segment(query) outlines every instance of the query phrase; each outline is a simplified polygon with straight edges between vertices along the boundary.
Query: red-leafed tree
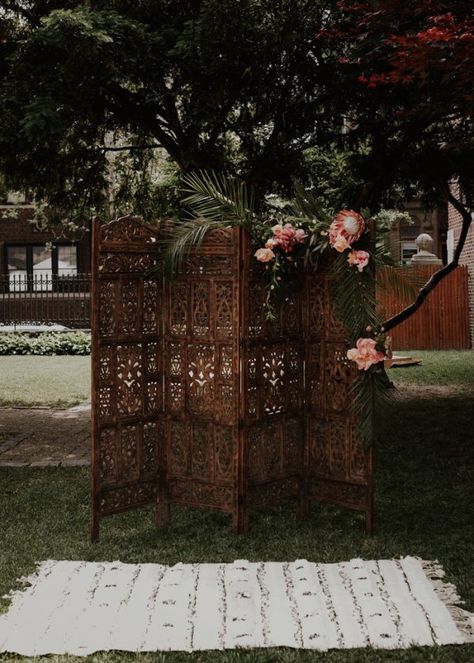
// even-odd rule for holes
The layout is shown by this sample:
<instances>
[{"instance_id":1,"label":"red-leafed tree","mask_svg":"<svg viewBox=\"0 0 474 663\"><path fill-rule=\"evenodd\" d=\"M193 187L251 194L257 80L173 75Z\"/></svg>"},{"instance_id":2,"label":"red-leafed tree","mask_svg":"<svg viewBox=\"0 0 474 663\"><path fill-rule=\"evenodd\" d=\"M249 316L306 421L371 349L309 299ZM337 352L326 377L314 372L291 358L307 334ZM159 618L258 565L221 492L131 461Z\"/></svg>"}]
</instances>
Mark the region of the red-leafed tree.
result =
<instances>
[{"instance_id":1,"label":"red-leafed tree","mask_svg":"<svg viewBox=\"0 0 474 663\"><path fill-rule=\"evenodd\" d=\"M396 183L409 183L424 194L449 201L462 216L463 224L453 260L430 279L413 304L385 324L387 331L414 313L438 282L457 267L471 222L471 209L474 196L472 110L474 98L474 21L472 1L459 1L420 0L411 4L401 0L386 0L355 2L345 0L337 4L337 10L329 14L326 26L316 36L325 54L325 65L331 74L328 85L335 109L346 116L346 145L354 150L353 162L364 182L357 204L375 206ZM456 198L449 187L453 179L458 182L463 193L463 200Z\"/></svg>"}]
</instances>

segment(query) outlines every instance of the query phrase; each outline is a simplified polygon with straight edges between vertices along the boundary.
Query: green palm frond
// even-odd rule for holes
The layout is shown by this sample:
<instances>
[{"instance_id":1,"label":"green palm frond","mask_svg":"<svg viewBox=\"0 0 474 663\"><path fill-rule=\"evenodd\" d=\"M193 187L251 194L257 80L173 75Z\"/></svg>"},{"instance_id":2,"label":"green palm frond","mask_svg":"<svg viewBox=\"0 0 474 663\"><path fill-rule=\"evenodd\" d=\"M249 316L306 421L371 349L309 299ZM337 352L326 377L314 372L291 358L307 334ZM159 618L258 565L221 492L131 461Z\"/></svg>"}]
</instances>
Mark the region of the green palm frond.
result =
<instances>
[{"instance_id":1,"label":"green palm frond","mask_svg":"<svg viewBox=\"0 0 474 663\"><path fill-rule=\"evenodd\" d=\"M419 274L409 268L397 268L382 264L376 266L376 283L377 287L394 294L398 299L410 301L416 297L419 289L424 283L425 279Z\"/></svg>"},{"instance_id":2,"label":"green palm frond","mask_svg":"<svg viewBox=\"0 0 474 663\"><path fill-rule=\"evenodd\" d=\"M183 192L188 195L181 201L183 205L187 207L194 218L204 218L211 221L219 221L225 225L234 224L249 226L254 216L254 193L243 181L218 173L201 171L196 173L191 173L185 176Z\"/></svg>"},{"instance_id":3,"label":"green palm frond","mask_svg":"<svg viewBox=\"0 0 474 663\"><path fill-rule=\"evenodd\" d=\"M376 311L376 298L372 275L366 271L359 273L347 265L347 257L345 253L338 256L332 263L330 273L333 299L336 310L336 315L347 331L348 339L354 343L361 336L365 335L364 331L368 325L376 326L378 321Z\"/></svg>"},{"instance_id":4,"label":"green palm frond","mask_svg":"<svg viewBox=\"0 0 474 663\"><path fill-rule=\"evenodd\" d=\"M186 256L195 248L200 246L207 232L215 229L242 226L250 228L255 216L253 211L254 207L254 194L241 180L212 172L199 171L184 176L183 198L182 203L188 210L188 220L178 221L168 228L166 237L161 243L164 248L164 271L166 276L170 277L180 269Z\"/></svg>"},{"instance_id":5,"label":"green palm frond","mask_svg":"<svg viewBox=\"0 0 474 663\"><path fill-rule=\"evenodd\" d=\"M168 236L161 243L165 250L164 255L163 269L166 277L170 278L180 270L185 259L192 250L198 248L202 243L206 234L211 230L239 225L240 224L232 220L227 220L224 224L221 219L215 220L200 217L196 217L183 222L175 222L168 230Z\"/></svg>"},{"instance_id":6,"label":"green palm frond","mask_svg":"<svg viewBox=\"0 0 474 663\"><path fill-rule=\"evenodd\" d=\"M289 206L290 209L295 218L305 218L309 220L321 220L325 217L325 212L319 200L297 180L293 180L294 194L293 199Z\"/></svg>"},{"instance_id":7,"label":"green palm frond","mask_svg":"<svg viewBox=\"0 0 474 663\"><path fill-rule=\"evenodd\" d=\"M366 372L360 371L356 379L352 384L351 389L351 409L355 418L358 432L366 447L372 446L374 438L374 422L375 413L379 412L393 402L394 398L394 390L388 388L389 379L385 376L381 366L379 370Z\"/></svg>"}]
</instances>

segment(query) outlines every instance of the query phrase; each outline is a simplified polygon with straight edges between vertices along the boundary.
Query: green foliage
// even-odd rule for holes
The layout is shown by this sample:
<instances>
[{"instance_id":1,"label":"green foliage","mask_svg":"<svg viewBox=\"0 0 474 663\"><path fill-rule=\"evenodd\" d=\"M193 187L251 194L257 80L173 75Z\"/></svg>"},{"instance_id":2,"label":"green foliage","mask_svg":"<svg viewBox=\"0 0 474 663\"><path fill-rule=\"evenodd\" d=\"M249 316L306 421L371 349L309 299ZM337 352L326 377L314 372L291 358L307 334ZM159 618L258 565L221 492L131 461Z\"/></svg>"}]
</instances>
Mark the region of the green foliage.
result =
<instances>
[{"instance_id":1,"label":"green foliage","mask_svg":"<svg viewBox=\"0 0 474 663\"><path fill-rule=\"evenodd\" d=\"M0 355L90 355L91 341L90 334L85 332L43 332L31 333L5 332L0 334Z\"/></svg>"},{"instance_id":2,"label":"green foliage","mask_svg":"<svg viewBox=\"0 0 474 663\"><path fill-rule=\"evenodd\" d=\"M245 227L250 231L258 226L258 221L253 211L254 205L254 195L242 181L212 172L208 173L204 172L192 173L183 178L185 198L181 201L188 211L188 220L171 223L166 237L162 243L165 248L164 266L165 274L170 277L179 270L187 254L194 248L201 244L207 232L211 230L226 227Z\"/></svg>"},{"instance_id":3,"label":"green foliage","mask_svg":"<svg viewBox=\"0 0 474 663\"><path fill-rule=\"evenodd\" d=\"M99 3L60 2L30 3L10 7L11 16L22 19L9 21L0 48L0 170L4 171L10 187L20 188L29 183L37 199L47 198L50 204L76 216L103 212L110 202L110 149L134 145L127 155L132 165L141 149L166 152L180 171L189 172L202 168L232 171L256 186L260 196L268 189L288 186L292 175L305 169L303 153L318 118L322 125L333 121L319 112L320 74L314 54L314 34L323 21L326 2L310 3L306 0L285 0L276 6L272 0L203 0L199 2L164 0L134 4L107 0ZM121 178L116 208L135 205L134 214L152 206L152 190L144 201L147 178L137 187L118 166L115 176Z\"/></svg>"},{"instance_id":4,"label":"green foliage","mask_svg":"<svg viewBox=\"0 0 474 663\"><path fill-rule=\"evenodd\" d=\"M200 173L193 173L186 176L183 181L184 183L183 192L188 195L182 200L183 205L189 208L193 218L204 218L214 221L219 221L221 225L232 224L238 224L250 229L256 220L254 211L255 201L254 194L251 188L247 187L245 183L239 179L228 177L221 173L200 171Z\"/></svg>"}]
</instances>

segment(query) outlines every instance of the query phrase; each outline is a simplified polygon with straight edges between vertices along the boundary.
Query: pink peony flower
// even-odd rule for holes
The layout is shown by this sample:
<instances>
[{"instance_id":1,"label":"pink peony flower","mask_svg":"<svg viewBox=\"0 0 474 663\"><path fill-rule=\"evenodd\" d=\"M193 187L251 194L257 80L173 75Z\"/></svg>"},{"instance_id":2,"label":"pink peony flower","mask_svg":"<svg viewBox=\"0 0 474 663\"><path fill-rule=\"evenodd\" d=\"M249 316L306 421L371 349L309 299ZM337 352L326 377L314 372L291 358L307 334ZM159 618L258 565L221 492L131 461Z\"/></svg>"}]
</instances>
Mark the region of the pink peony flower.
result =
<instances>
[{"instance_id":1,"label":"pink peony flower","mask_svg":"<svg viewBox=\"0 0 474 663\"><path fill-rule=\"evenodd\" d=\"M349 265L357 267L358 271L362 272L363 270L368 264L370 256L368 252L361 250L354 250L349 253L348 257L348 261Z\"/></svg>"},{"instance_id":2,"label":"pink peony flower","mask_svg":"<svg viewBox=\"0 0 474 663\"><path fill-rule=\"evenodd\" d=\"M275 248L279 244L277 239L271 238L269 239L268 239L265 245L266 248L271 249Z\"/></svg>"},{"instance_id":3,"label":"pink peony flower","mask_svg":"<svg viewBox=\"0 0 474 663\"><path fill-rule=\"evenodd\" d=\"M333 248L337 239L341 235L348 241L350 245L359 239L365 227L365 223L363 217L353 210L341 210L336 216L332 222L329 229L329 241Z\"/></svg>"},{"instance_id":4,"label":"pink peony flower","mask_svg":"<svg viewBox=\"0 0 474 663\"><path fill-rule=\"evenodd\" d=\"M358 369L367 371L371 366L384 360L385 356L383 352L378 351L376 348L376 341L369 338L359 338L356 343L356 348L349 349L347 352L347 358L356 362Z\"/></svg>"},{"instance_id":5,"label":"pink peony flower","mask_svg":"<svg viewBox=\"0 0 474 663\"><path fill-rule=\"evenodd\" d=\"M268 263L269 262L275 258L275 253L269 248L259 248L254 255L257 260L264 263Z\"/></svg>"},{"instance_id":6,"label":"pink peony flower","mask_svg":"<svg viewBox=\"0 0 474 663\"><path fill-rule=\"evenodd\" d=\"M301 243L303 243L307 235L303 229L298 229L295 231L295 235L294 235L296 242Z\"/></svg>"},{"instance_id":7,"label":"pink peony flower","mask_svg":"<svg viewBox=\"0 0 474 663\"><path fill-rule=\"evenodd\" d=\"M342 235L338 235L334 242L331 243L333 248L337 251L341 253L345 251L347 249L351 248L351 245L346 238Z\"/></svg>"},{"instance_id":8,"label":"pink peony flower","mask_svg":"<svg viewBox=\"0 0 474 663\"><path fill-rule=\"evenodd\" d=\"M273 237L266 241L265 247L271 249L277 247L281 248L286 253L291 253L295 247L295 244L302 243L307 236L303 229L295 229L289 222L283 226L280 223L272 227Z\"/></svg>"}]
</instances>

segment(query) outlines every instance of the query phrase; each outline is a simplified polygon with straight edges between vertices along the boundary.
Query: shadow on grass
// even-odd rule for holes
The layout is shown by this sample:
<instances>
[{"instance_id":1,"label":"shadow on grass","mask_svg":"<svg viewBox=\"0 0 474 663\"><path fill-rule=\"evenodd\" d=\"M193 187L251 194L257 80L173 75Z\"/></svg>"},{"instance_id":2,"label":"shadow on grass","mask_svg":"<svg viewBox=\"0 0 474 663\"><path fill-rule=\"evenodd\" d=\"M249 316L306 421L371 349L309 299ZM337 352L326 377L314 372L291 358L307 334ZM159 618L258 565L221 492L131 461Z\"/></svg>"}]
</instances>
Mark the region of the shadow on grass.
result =
<instances>
[{"instance_id":1,"label":"shadow on grass","mask_svg":"<svg viewBox=\"0 0 474 663\"><path fill-rule=\"evenodd\" d=\"M293 504L252 515L250 533L236 538L230 531L230 519L223 514L174 507L170 526L165 530L153 529L151 508L103 520L100 542L92 546L88 538L89 514L89 479L87 470L75 469L0 470L0 520L2 524L2 542L0 552L0 596L15 586L15 578L32 572L36 561L46 559L120 560L124 562L159 562L163 563L232 561L238 558L253 560L291 560L299 558L323 562L338 561L360 556L366 559L416 555L428 559L439 559L447 573L447 579L456 584L469 609L474 609L473 555L474 527L472 416L474 399L466 395L434 399L414 399L397 402L379 423L376 456L376 527L374 537L365 536L361 515L329 507L314 506L305 522L296 520ZM474 648L468 645L460 647L422 648L382 653L370 650L338 651L326 653L282 650L211 652L193 655L193 661L416 661L474 661ZM189 655L176 653L141 655L114 653L89 656L88 661L189 661Z\"/></svg>"}]
</instances>

